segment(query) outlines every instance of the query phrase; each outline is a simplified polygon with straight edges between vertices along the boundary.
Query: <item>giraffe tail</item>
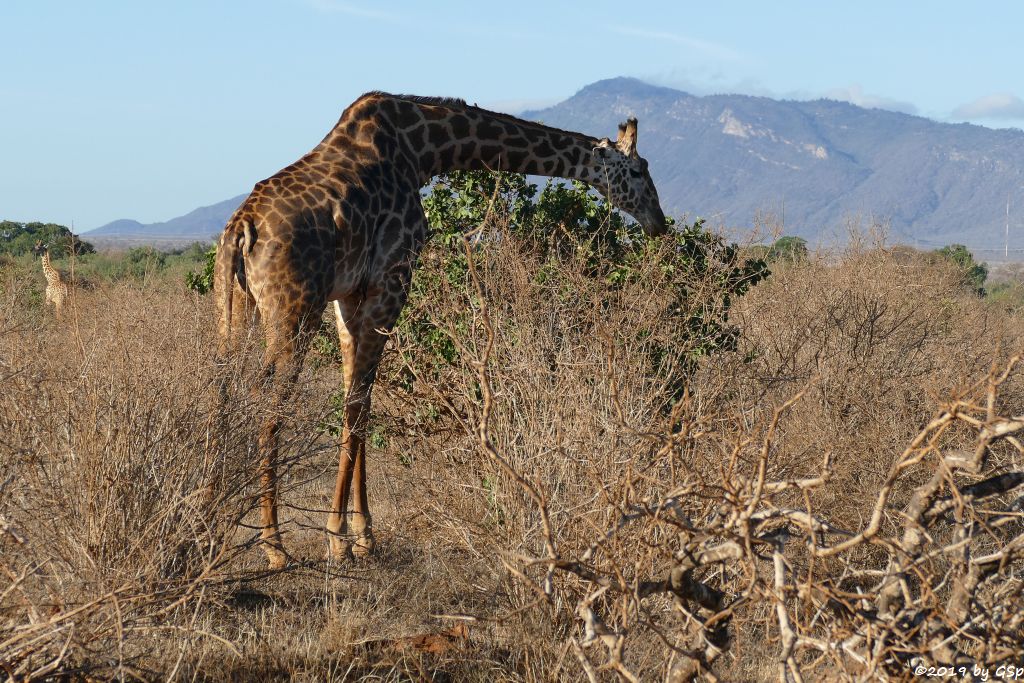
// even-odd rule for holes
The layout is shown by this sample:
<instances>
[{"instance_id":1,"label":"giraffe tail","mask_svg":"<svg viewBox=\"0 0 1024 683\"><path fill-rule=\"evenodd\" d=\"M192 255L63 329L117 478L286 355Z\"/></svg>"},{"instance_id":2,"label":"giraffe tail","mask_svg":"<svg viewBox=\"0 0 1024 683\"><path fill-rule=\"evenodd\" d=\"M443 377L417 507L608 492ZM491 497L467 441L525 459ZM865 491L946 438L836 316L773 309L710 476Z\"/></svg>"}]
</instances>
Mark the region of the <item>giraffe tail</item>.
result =
<instances>
[{"instance_id":1,"label":"giraffe tail","mask_svg":"<svg viewBox=\"0 0 1024 683\"><path fill-rule=\"evenodd\" d=\"M227 352L233 332L233 310L236 291L240 289L244 292L246 286L244 261L243 256L251 251L255 238L255 228L249 220L237 219L229 223L222 234L216 256L214 272L214 287L220 315L219 328L219 354L222 358Z\"/></svg>"}]
</instances>

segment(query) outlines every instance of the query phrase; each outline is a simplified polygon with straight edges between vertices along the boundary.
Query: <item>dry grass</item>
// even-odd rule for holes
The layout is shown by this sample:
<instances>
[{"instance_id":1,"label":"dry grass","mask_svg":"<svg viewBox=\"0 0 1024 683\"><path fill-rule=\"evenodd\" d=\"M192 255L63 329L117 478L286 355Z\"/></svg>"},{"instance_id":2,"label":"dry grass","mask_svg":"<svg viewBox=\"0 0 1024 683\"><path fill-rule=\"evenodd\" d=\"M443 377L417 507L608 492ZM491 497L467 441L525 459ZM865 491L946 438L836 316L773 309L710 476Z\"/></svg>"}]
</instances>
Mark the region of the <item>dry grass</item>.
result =
<instances>
[{"instance_id":1,"label":"dry grass","mask_svg":"<svg viewBox=\"0 0 1024 683\"><path fill-rule=\"evenodd\" d=\"M36 677L232 680L569 680L602 679L681 680L709 664L721 680L768 680L780 676L780 603L796 636L841 642L867 623L820 607L870 580L843 578L843 571L884 571L913 491L930 482L932 458L974 445L978 432L967 422L948 421L921 467L901 468L876 536L837 558L810 558L801 524L789 521L789 543L781 544L779 518L746 520L759 548L686 574L687 587L656 583L680 565L682 551L743 540L727 509L809 510L854 533L866 529L881 489L913 440L944 407L986 421L1023 412L1019 370L1000 384L988 413L986 373L1022 348L1023 322L958 288L957 274L936 263L871 247L783 266L736 305L732 320L744 331L739 350L700 360L680 401L663 348L689 343L667 318L666 276L655 265L614 292L588 276L581 262L540 263L519 245L499 240L476 260L479 278L441 287L429 301L434 322L460 345L459 362L429 373L407 338L392 341L375 396L369 487L379 551L365 562L328 563L322 527L339 445L329 429L341 373L325 351L306 365L290 420L282 514L288 547L300 561L270 576L254 540L254 435L265 406L251 381L260 349L256 342L228 372L233 403L224 425L210 425L208 395L216 382L211 301L188 294L176 281L101 284L76 296L69 319L58 322L40 305L39 284L13 263L0 274L0 666L12 678ZM864 665L834 652L816 661L807 647L795 650L792 664L812 680L843 665L851 677L899 676L888 650ZM1022 565L1017 555L971 606L1020 603L1020 586L1007 578ZM1011 445L993 444L983 472L1019 471L1021 458ZM1002 632L976 638L971 653L983 657L1015 644ZM825 453L831 453L829 481L804 488L764 485L821 475ZM785 587L776 593L773 548L785 548ZM700 309L714 283L693 281L690 308ZM733 605L718 626L708 617L724 604ZM209 438L219 437L218 458L206 457ZM961 485L952 470L942 486ZM785 592L805 581L807 594Z\"/></svg>"}]
</instances>

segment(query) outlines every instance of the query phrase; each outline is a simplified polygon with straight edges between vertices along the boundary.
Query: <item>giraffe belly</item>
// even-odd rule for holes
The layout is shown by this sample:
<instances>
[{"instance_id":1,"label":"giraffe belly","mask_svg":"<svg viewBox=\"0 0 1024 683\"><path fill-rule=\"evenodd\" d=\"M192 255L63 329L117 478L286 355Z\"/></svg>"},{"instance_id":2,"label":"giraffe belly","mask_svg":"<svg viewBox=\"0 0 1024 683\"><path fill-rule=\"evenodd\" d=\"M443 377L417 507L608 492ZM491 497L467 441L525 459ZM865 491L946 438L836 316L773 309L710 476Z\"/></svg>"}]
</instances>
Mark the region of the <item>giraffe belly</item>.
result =
<instances>
[{"instance_id":1,"label":"giraffe belly","mask_svg":"<svg viewBox=\"0 0 1024 683\"><path fill-rule=\"evenodd\" d=\"M335 275L328 298L329 301L335 301L352 297L366 288L367 277L363 268L355 268L343 267L337 265Z\"/></svg>"}]
</instances>

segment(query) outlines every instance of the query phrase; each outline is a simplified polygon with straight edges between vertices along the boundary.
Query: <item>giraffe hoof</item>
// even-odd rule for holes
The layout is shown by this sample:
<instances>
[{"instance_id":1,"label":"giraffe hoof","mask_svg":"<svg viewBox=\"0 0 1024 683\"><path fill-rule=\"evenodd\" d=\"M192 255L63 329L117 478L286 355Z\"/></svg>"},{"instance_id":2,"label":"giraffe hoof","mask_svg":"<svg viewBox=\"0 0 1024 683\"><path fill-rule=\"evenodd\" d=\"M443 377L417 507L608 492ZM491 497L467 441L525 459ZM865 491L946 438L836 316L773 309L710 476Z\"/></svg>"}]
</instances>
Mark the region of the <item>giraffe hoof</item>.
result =
<instances>
[{"instance_id":1,"label":"giraffe hoof","mask_svg":"<svg viewBox=\"0 0 1024 683\"><path fill-rule=\"evenodd\" d=\"M368 532L359 537L352 546L351 551L354 557L361 558L367 558L373 551L375 544L372 534Z\"/></svg>"},{"instance_id":2,"label":"giraffe hoof","mask_svg":"<svg viewBox=\"0 0 1024 683\"><path fill-rule=\"evenodd\" d=\"M284 553L279 551L275 552L267 551L268 561L268 568L274 571L283 569L288 565L287 557Z\"/></svg>"},{"instance_id":3,"label":"giraffe hoof","mask_svg":"<svg viewBox=\"0 0 1024 683\"><path fill-rule=\"evenodd\" d=\"M268 566L270 570L280 570L285 568L288 563L288 557L283 548L280 544L265 544L264 548L268 561Z\"/></svg>"},{"instance_id":4,"label":"giraffe hoof","mask_svg":"<svg viewBox=\"0 0 1024 683\"><path fill-rule=\"evenodd\" d=\"M346 559L350 551L351 543L339 536L335 535L329 535L329 553L330 559L340 562Z\"/></svg>"}]
</instances>

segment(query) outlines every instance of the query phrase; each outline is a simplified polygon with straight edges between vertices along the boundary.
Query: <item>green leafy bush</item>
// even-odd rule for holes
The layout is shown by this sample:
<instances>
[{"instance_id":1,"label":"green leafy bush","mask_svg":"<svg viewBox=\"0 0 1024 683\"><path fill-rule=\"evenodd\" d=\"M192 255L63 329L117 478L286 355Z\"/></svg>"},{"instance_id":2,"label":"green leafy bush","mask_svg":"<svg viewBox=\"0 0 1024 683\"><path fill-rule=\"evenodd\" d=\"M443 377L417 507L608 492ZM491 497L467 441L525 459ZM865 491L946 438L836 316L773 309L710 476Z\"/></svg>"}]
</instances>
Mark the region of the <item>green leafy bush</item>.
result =
<instances>
[{"instance_id":1,"label":"green leafy bush","mask_svg":"<svg viewBox=\"0 0 1024 683\"><path fill-rule=\"evenodd\" d=\"M455 360L457 350L451 334L469 328L469 309L458 321L437 322L430 303L441 287L468 288L468 266L463 237L468 235L473 249L482 257L497 244L509 240L540 264L535 283L571 303L576 285L567 275L566 266L605 288L609 295L640 278L650 278L653 263L660 272L658 295L672 298L664 313L673 320L651 320L650 325L670 324L687 338L661 345L652 352L652 372L673 368L680 392L693 362L706 354L735 348L738 331L727 323L731 302L769 274L764 259L740 260L737 246L704 229L702 220L672 228L667 237L649 238L638 224L617 212L585 184L550 181L541 191L519 174L458 171L439 177L424 201L432 238L422 255L423 265L413 279L408 303L396 327L413 358L417 375L435 377Z\"/></svg>"},{"instance_id":2,"label":"green leafy bush","mask_svg":"<svg viewBox=\"0 0 1024 683\"><path fill-rule=\"evenodd\" d=\"M972 254L964 244L951 244L933 252L938 256L954 263L961 271L963 275L963 284L981 296L985 294L985 284L988 274L988 267L983 263L977 263Z\"/></svg>"},{"instance_id":3,"label":"green leafy bush","mask_svg":"<svg viewBox=\"0 0 1024 683\"><path fill-rule=\"evenodd\" d=\"M201 253L203 267L201 271L197 272L190 269L187 273L185 277L186 286L191 290L201 295L205 294L212 291L214 278L213 274L216 255L216 244ZM202 249L202 246L197 244L192 246Z\"/></svg>"},{"instance_id":4,"label":"green leafy bush","mask_svg":"<svg viewBox=\"0 0 1024 683\"><path fill-rule=\"evenodd\" d=\"M116 273L117 278L129 278L144 279L146 275L163 270L167 261L167 254L149 246L130 248L122 258Z\"/></svg>"},{"instance_id":5,"label":"green leafy bush","mask_svg":"<svg viewBox=\"0 0 1024 683\"><path fill-rule=\"evenodd\" d=\"M988 288L986 295L989 300L1006 311L1019 314L1024 312L1024 283L1017 281L1007 281L995 284Z\"/></svg>"},{"instance_id":6,"label":"green leafy bush","mask_svg":"<svg viewBox=\"0 0 1024 683\"><path fill-rule=\"evenodd\" d=\"M783 236L776 240L769 249L767 255L768 261L786 261L793 262L806 260L809 254L806 240L802 238L793 236Z\"/></svg>"},{"instance_id":7,"label":"green leafy bush","mask_svg":"<svg viewBox=\"0 0 1024 683\"><path fill-rule=\"evenodd\" d=\"M744 253L747 258L753 260L762 260L771 263L787 262L792 263L805 262L809 255L806 239L793 236L783 236L769 244L757 244L746 247Z\"/></svg>"}]
</instances>

